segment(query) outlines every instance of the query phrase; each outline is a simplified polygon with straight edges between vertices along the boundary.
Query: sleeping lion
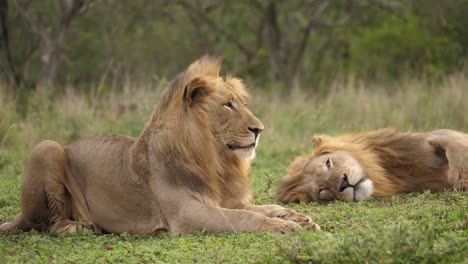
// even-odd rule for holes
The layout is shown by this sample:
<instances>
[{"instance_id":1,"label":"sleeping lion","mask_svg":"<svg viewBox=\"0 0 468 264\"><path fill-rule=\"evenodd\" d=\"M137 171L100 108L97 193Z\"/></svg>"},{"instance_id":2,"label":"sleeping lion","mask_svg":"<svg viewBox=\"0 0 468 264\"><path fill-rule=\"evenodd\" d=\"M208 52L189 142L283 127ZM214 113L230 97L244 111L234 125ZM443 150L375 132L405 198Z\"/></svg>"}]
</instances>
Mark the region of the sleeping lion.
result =
<instances>
[{"instance_id":1,"label":"sleeping lion","mask_svg":"<svg viewBox=\"0 0 468 264\"><path fill-rule=\"evenodd\" d=\"M209 57L203 57L177 76L165 91L138 139L120 135L105 135L82 140L63 147L53 141L44 141L35 146L26 163L21 190L21 214L12 221L0 225L0 232L36 230L57 233L66 232L75 233L79 227L96 232L143 234L157 235L161 231L182 234L203 230L210 232L290 232L302 227L309 229L320 229L309 217L278 205L253 205L248 175L250 160L254 157L260 134L264 128L262 122L249 111L246 102L247 93L241 80L228 76L224 78L219 76L220 61Z\"/></svg>"},{"instance_id":2,"label":"sleeping lion","mask_svg":"<svg viewBox=\"0 0 468 264\"><path fill-rule=\"evenodd\" d=\"M298 157L293 161L286 174L280 183L277 194L278 199L283 202L327 202L335 200L350 201L360 201L373 195L381 196L399 193L417 192L426 190L437 191L452 189L464 191L468 190L468 135L460 132L444 129L426 133L402 133L388 128L375 131L343 135L335 137L320 135L314 136L313 141L316 147L311 154Z\"/></svg>"}]
</instances>

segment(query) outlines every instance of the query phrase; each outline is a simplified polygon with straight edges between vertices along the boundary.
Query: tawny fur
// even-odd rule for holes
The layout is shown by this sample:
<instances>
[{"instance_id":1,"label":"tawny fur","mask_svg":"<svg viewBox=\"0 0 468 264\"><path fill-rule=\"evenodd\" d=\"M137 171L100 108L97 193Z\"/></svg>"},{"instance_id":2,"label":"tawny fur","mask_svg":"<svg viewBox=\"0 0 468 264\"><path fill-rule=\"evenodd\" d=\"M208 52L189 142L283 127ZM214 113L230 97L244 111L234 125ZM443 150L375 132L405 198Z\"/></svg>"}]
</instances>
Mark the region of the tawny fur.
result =
<instances>
[{"instance_id":1,"label":"tawny fur","mask_svg":"<svg viewBox=\"0 0 468 264\"><path fill-rule=\"evenodd\" d=\"M339 152L348 154L358 161L368 178L373 182L374 190L373 195L385 195L429 190L438 191L454 188L463 190L467 185L467 174L464 163L468 160L468 135L452 130L438 130L427 133L402 133L390 128L375 131L341 135L336 137L321 135L314 136L313 141L316 147L311 154L297 157L289 167L278 188L278 199L284 202L299 201L309 202L318 200L316 193L322 188L333 189L337 193L340 179L321 179L305 172L306 167L314 160L325 154L333 155ZM436 138L443 143L436 142ZM338 174L333 177L342 177Z\"/></svg>"}]
</instances>

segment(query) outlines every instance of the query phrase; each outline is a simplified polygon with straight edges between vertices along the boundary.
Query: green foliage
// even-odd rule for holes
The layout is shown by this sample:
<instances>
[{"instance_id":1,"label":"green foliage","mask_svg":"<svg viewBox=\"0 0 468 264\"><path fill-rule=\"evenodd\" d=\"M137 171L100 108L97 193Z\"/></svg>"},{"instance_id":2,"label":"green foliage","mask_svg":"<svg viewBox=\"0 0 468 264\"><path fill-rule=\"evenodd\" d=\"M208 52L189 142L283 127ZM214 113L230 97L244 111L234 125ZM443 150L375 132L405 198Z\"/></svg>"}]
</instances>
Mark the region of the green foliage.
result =
<instances>
[{"instance_id":1,"label":"green foliage","mask_svg":"<svg viewBox=\"0 0 468 264\"><path fill-rule=\"evenodd\" d=\"M101 82L113 87L123 87L129 82L139 81L145 84L166 75L173 75L196 58L206 53L224 56L230 70L259 83L270 83L259 87L266 90L302 84L305 88L315 89L328 86L339 75L356 75L365 80L376 80L389 82L410 76L427 77L438 77L463 70L468 56L467 2L463 0L441 1L409 1L405 0L387 1L253 1L166 1L136 0L132 1L102 1L75 17L66 32L63 53L59 63L58 84L71 84L76 88L88 90L90 86ZM73 1L34 1L25 6L31 19L35 17L41 30L35 30L18 9L13 0L9 0L6 25L9 30L9 42L12 55L12 66L5 60L6 50L2 50L0 62L0 79L7 82L12 79L12 72L23 79L23 87L32 87L42 77L41 70L45 65L44 49L57 33L63 11L61 7Z\"/></svg>"},{"instance_id":2,"label":"green foliage","mask_svg":"<svg viewBox=\"0 0 468 264\"><path fill-rule=\"evenodd\" d=\"M439 75L444 75L453 70L458 66L457 61L461 53L461 48L459 43L453 41L446 36L432 36L428 29L423 26L420 18L412 14L408 13L403 17L398 17L394 15L387 16L379 23L370 27L359 28L351 41L351 60L350 58L351 69L357 73L359 77L369 77L375 79L384 79L389 80L398 79L412 74L417 73L431 77Z\"/></svg>"}]
</instances>

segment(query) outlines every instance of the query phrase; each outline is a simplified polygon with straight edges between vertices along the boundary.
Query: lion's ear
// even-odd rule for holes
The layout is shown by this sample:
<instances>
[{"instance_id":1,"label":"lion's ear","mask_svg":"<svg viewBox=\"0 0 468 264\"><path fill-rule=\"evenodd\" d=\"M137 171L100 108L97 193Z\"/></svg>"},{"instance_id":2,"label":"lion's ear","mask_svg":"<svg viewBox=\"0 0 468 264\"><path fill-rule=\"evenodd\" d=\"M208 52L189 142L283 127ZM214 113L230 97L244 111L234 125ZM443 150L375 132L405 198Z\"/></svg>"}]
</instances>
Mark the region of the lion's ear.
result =
<instances>
[{"instance_id":1,"label":"lion's ear","mask_svg":"<svg viewBox=\"0 0 468 264\"><path fill-rule=\"evenodd\" d=\"M312 139L312 141L314 145L314 155L318 156L326 154L331 152L326 148L326 143L329 139L329 137L325 135L314 135ZM325 148L323 147L324 145L325 147Z\"/></svg>"},{"instance_id":2,"label":"lion's ear","mask_svg":"<svg viewBox=\"0 0 468 264\"><path fill-rule=\"evenodd\" d=\"M323 139L322 141L323 137L319 135L314 135L312 139L313 145L314 143L315 148L319 147L322 143Z\"/></svg>"},{"instance_id":3,"label":"lion's ear","mask_svg":"<svg viewBox=\"0 0 468 264\"><path fill-rule=\"evenodd\" d=\"M202 99L210 94L212 89L210 89L208 82L202 78L194 78L187 84L184 90L184 92L183 99L185 104L190 107L202 100Z\"/></svg>"}]
</instances>

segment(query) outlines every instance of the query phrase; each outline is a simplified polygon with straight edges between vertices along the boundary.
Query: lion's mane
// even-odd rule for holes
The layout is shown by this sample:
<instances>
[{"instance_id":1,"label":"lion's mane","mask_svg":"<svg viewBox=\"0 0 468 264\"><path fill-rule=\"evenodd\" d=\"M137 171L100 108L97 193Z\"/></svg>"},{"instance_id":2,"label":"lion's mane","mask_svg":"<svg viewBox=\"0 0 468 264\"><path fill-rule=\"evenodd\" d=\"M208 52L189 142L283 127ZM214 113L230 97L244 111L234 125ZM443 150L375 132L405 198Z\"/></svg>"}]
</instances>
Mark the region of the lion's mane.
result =
<instances>
[{"instance_id":1,"label":"lion's mane","mask_svg":"<svg viewBox=\"0 0 468 264\"><path fill-rule=\"evenodd\" d=\"M313 152L313 156L318 156L324 153L336 151L345 151L350 153L364 168L367 174L374 184L375 190L375 195L386 195L394 193L402 193L415 191L432 190L437 190L448 186L447 178L448 164L442 149L434 149L427 141L424 133L402 133L390 128L368 132L364 132L353 134L348 134L336 137L332 137L321 135L312 138L316 146Z\"/></svg>"},{"instance_id":2,"label":"lion's mane","mask_svg":"<svg viewBox=\"0 0 468 264\"><path fill-rule=\"evenodd\" d=\"M222 152L217 149L226 147L216 144L208 119L208 105L214 102L210 99L217 94L216 88L223 80L219 75L221 60L208 57L204 57L192 65L183 73L177 76L163 95L161 102L154 110L149 122L147 123L133 152L133 169L143 175L149 175L148 168L157 165L159 170L170 171L173 178L174 183L186 185L199 195L209 195L211 199L216 200L227 193L250 193L248 176L250 167L248 160L240 159L235 155L227 153L223 157L216 154ZM187 112L187 102L181 99L187 95L187 89L189 85L195 89L203 86L202 94L211 96L202 96L196 98L198 106ZM247 94L242 85L237 84L238 80L228 76L224 81L229 84L240 94L246 96ZM184 85L186 89L177 89ZM225 189L229 186L229 190Z\"/></svg>"}]
</instances>

